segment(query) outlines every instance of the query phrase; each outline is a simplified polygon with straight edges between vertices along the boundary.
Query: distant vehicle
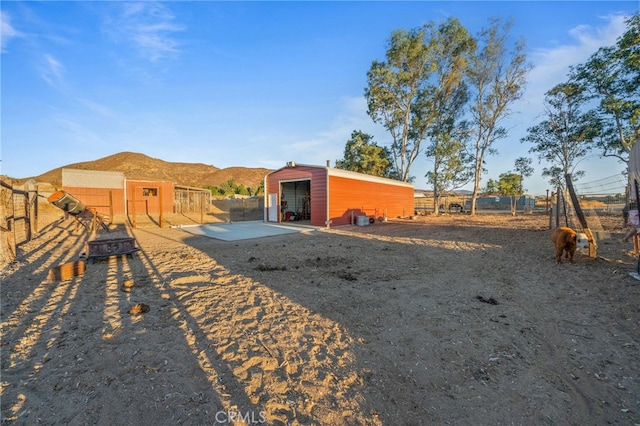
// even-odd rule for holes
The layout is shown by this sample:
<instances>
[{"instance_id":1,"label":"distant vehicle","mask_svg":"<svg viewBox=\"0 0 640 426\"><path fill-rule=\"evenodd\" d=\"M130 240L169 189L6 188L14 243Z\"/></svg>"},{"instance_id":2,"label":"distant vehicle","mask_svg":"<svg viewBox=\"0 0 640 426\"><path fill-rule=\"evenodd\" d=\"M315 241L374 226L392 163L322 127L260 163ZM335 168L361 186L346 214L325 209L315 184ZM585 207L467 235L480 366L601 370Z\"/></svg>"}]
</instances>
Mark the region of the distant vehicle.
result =
<instances>
[{"instance_id":1,"label":"distant vehicle","mask_svg":"<svg viewBox=\"0 0 640 426\"><path fill-rule=\"evenodd\" d=\"M451 212L457 212L464 213L465 211L464 206L458 203L450 203L448 207L448 211ZM439 204L439 211L444 212L445 210L445 205L441 204L440 206Z\"/></svg>"},{"instance_id":2,"label":"distant vehicle","mask_svg":"<svg viewBox=\"0 0 640 426\"><path fill-rule=\"evenodd\" d=\"M452 203L450 204L449 205L449 212L453 211L462 213L465 212L464 207L464 206L458 203Z\"/></svg>"}]
</instances>

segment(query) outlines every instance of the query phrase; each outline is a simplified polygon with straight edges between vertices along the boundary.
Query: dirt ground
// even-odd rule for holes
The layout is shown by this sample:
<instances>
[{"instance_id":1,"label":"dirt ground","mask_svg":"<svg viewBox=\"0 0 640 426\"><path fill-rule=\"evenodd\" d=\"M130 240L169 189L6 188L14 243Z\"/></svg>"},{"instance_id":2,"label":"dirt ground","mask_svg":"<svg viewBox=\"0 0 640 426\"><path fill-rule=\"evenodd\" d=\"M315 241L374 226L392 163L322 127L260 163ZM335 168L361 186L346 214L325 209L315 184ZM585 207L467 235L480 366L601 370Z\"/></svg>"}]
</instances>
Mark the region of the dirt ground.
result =
<instances>
[{"instance_id":1,"label":"dirt ground","mask_svg":"<svg viewBox=\"0 0 640 426\"><path fill-rule=\"evenodd\" d=\"M637 267L632 242L622 243L622 219L616 216L605 222L612 238L599 242L597 259L579 252L574 263L555 264L547 216L476 215L428 216L361 227L351 226L233 242L194 236L181 230L142 224L136 229L117 221L93 237L69 219L41 228L39 237L21 247L19 258L2 270L1 305L1 407L3 424L128 425L188 424L357 425L640 424L640 283L628 274ZM86 274L62 282L46 279L52 267L79 260L88 238L111 238L133 235L141 250L132 256L86 263ZM137 302L149 305L149 311L135 315L127 313Z\"/></svg>"}]
</instances>

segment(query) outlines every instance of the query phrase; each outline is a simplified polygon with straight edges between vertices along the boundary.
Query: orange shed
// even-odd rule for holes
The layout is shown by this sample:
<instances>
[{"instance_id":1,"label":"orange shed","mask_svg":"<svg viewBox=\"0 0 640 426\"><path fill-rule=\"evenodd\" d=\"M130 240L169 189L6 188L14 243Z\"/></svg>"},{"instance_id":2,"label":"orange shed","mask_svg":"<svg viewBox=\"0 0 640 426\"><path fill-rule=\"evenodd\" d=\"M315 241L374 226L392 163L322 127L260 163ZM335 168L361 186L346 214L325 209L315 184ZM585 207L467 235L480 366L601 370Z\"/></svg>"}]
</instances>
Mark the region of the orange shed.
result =
<instances>
[{"instance_id":1,"label":"orange shed","mask_svg":"<svg viewBox=\"0 0 640 426\"><path fill-rule=\"evenodd\" d=\"M130 214L157 214L161 212L173 212L174 194L174 186L172 182L164 181L138 180L126 179L126 190L127 212Z\"/></svg>"},{"instance_id":2,"label":"orange shed","mask_svg":"<svg viewBox=\"0 0 640 426\"><path fill-rule=\"evenodd\" d=\"M279 222L297 220L306 221L315 226L334 226L355 224L366 216L368 220L376 220L384 218L402 217L414 214L414 186L408 183L329 167L297 164L289 161L286 166L265 175L265 220L271 222Z\"/></svg>"},{"instance_id":3,"label":"orange shed","mask_svg":"<svg viewBox=\"0 0 640 426\"><path fill-rule=\"evenodd\" d=\"M95 208L97 212L104 214L126 214L134 212L138 214L158 214L161 210L166 213L174 212L174 197L175 191L173 182L162 181L126 179L122 172L118 172L70 169L62 168L62 184L63 190L76 198L88 207Z\"/></svg>"}]
</instances>

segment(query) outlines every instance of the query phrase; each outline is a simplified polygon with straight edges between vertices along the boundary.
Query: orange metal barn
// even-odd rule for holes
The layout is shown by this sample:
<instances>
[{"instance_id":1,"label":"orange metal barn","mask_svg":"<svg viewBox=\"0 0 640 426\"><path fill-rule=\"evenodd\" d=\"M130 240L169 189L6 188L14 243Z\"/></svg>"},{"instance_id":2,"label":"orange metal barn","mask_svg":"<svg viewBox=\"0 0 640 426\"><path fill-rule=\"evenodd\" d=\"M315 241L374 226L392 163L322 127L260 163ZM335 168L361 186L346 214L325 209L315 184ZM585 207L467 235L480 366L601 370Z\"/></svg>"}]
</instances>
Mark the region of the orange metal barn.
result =
<instances>
[{"instance_id":1,"label":"orange metal barn","mask_svg":"<svg viewBox=\"0 0 640 426\"><path fill-rule=\"evenodd\" d=\"M265 176L265 221L278 222L296 220L308 221L312 226L334 226L355 224L359 217L367 216L369 220L374 219L402 217L414 214L414 186L408 183L329 167L297 164L290 162L286 166L270 173Z\"/></svg>"}]
</instances>

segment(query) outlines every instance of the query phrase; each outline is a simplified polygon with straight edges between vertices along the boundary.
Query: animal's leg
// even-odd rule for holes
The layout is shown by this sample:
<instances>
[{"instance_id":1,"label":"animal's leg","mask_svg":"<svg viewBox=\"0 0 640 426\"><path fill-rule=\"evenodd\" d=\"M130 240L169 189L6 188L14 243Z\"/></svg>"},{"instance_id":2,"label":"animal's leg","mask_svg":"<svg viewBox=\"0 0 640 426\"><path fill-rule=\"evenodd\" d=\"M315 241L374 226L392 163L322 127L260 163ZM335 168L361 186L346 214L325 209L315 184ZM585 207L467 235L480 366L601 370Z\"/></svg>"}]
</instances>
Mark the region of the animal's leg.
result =
<instances>
[{"instance_id":1,"label":"animal's leg","mask_svg":"<svg viewBox=\"0 0 640 426\"><path fill-rule=\"evenodd\" d=\"M560 264L561 263L562 253L563 249L561 247L560 249L556 249L556 254L555 259L556 257L556 263Z\"/></svg>"}]
</instances>

